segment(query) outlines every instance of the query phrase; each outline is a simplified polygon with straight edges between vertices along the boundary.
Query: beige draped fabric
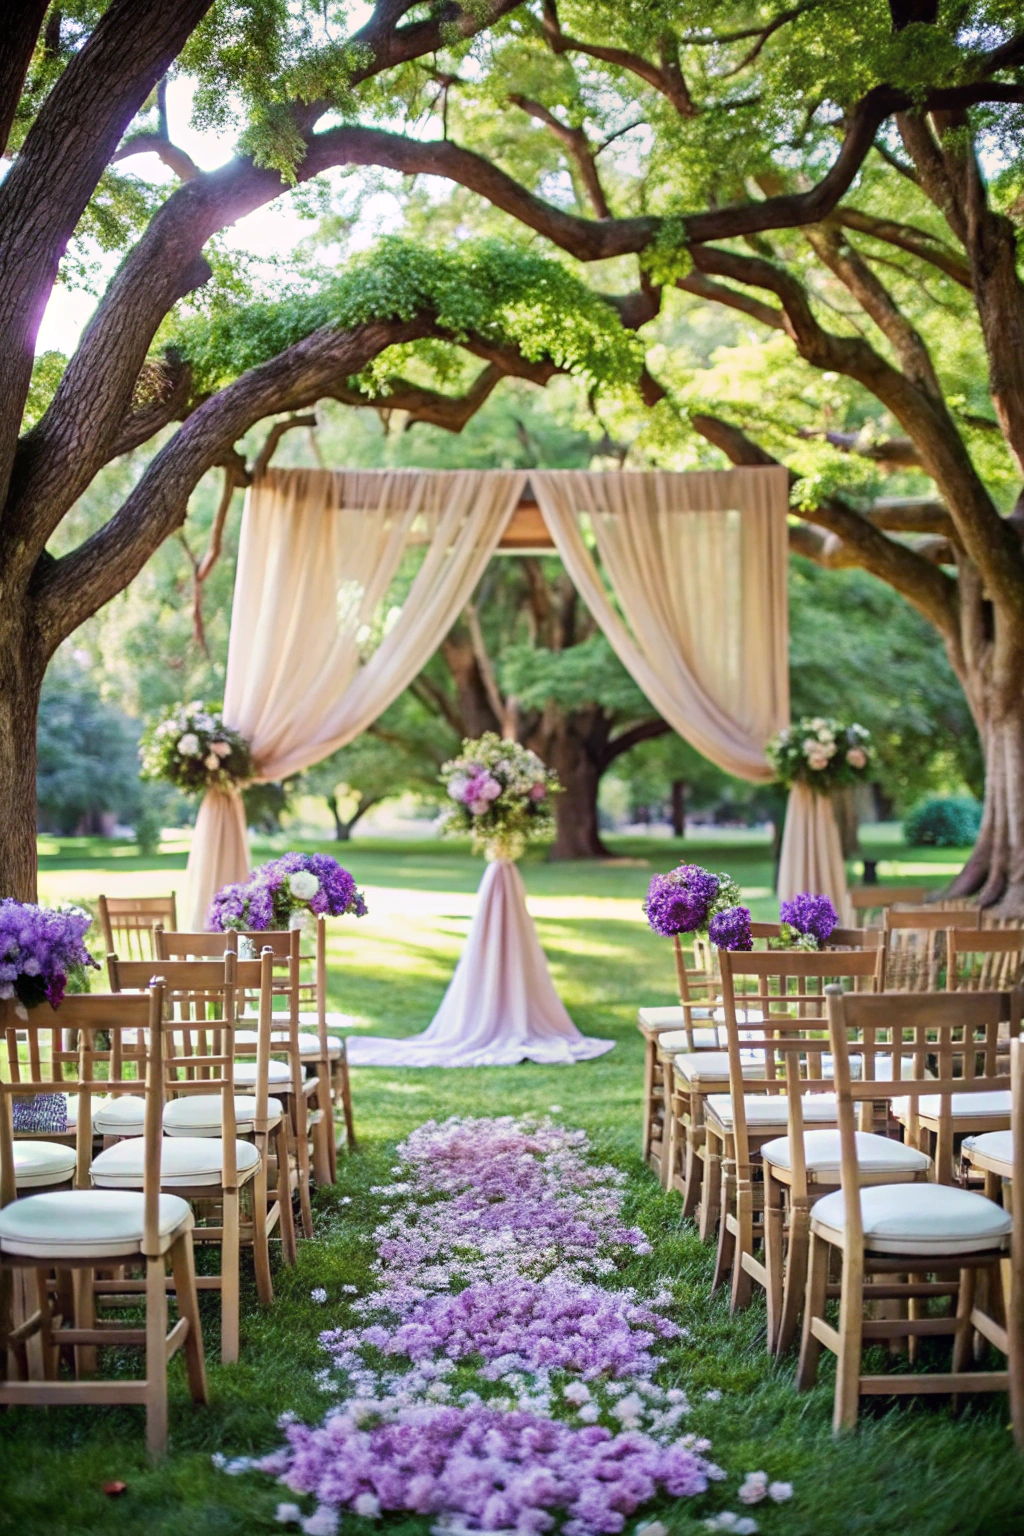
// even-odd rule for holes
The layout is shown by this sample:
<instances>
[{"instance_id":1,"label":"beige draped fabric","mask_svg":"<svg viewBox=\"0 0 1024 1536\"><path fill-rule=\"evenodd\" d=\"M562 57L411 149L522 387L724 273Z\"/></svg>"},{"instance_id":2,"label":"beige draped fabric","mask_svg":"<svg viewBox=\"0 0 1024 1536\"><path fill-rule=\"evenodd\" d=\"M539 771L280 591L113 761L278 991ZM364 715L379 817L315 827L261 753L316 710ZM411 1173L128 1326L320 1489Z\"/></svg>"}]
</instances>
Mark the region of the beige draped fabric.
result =
<instances>
[{"instance_id":1,"label":"beige draped fabric","mask_svg":"<svg viewBox=\"0 0 1024 1536\"><path fill-rule=\"evenodd\" d=\"M619 658L652 703L677 732L723 770L751 781L769 781L774 773L764 754L767 740L789 722L787 577L788 573L788 472L780 466L685 474L647 473L531 472L531 482L566 569ZM787 811L779 893L782 899L804 890L829 895L845 920L849 911L845 873L831 801L801 787L792 793ZM607 586L587 543L583 519L588 521Z\"/></svg>"},{"instance_id":2,"label":"beige draped fabric","mask_svg":"<svg viewBox=\"0 0 1024 1536\"><path fill-rule=\"evenodd\" d=\"M780 855L778 878L778 895L781 902L805 891L828 895L836 908L842 925L851 926L853 921L839 831L830 797L817 793L807 785L796 783L790 793Z\"/></svg>"},{"instance_id":3,"label":"beige draped fabric","mask_svg":"<svg viewBox=\"0 0 1024 1536\"><path fill-rule=\"evenodd\" d=\"M725 472L673 473L531 472L531 483L569 575L624 666L671 727L724 770L745 779L767 781L773 776L764 751L768 738L788 723L787 517L789 476L784 468L743 468ZM584 537L583 515L589 523L608 584L607 588Z\"/></svg>"},{"instance_id":4,"label":"beige draped fabric","mask_svg":"<svg viewBox=\"0 0 1024 1536\"><path fill-rule=\"evenodd\" d=\"M523 472L463 471L458 472L270 470L247 493L236 575L224 703L224 721L250 739L259 782L281 779L319 761L363 732L413 680L469 599L525 487ZM212 896L224 884L245 878L250 864L241 799L235 791L209 793L200 807L188 869L190 923L201 928ZM382 603L412 541L427 544L424 557L399 610L382 614Z\"/></svg>"}]
</instances>

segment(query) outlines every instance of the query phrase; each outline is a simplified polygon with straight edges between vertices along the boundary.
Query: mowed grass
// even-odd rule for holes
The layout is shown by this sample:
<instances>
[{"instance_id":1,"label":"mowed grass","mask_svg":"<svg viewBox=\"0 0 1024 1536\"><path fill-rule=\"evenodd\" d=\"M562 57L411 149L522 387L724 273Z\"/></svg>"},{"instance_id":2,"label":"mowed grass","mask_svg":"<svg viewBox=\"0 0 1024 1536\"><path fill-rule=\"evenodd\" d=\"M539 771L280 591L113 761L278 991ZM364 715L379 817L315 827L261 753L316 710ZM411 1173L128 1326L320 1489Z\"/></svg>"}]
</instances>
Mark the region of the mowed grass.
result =
<instances>
[{"instance_id":1,"label":"mowed grass","mask_svg":"<svg viewBox=\"0 0 1024 1536\"><path fill-rule=\"evenodd\" d=\"M637 907L653 868L668 868L682 856L735 872L759 916L771 915L770 863L766 846L733 839L721 844L620 843L615 854L641 862L599 866L526 864L524 875L558 987L581 1030L617 1041L613 1053L576 1067L424 1071L361 1068L352 1073L360 1151L343 1160L339 1189L318 1192L318 1239L302 1246L295 1270L275 1269L275 1306L259 1310L247 1270L241 1362L227 1369L217 1365L217 1302L203 1297L212 1405L191 1409L179 1359L172 1364L171 1452L161 1467L147 1467L138 1409L20 1410L0 1417L0 1531L57 1536L158 1533L162 1536L227 1536L281 1530L274 1513L284 1492L259 1476L228 1477L211 1465L211 1453L253 1454L278 1444L277 1416L285 1410L318 1421L329 1402L317 1389L318 1331L349 1319L341 1286L368 1282L377 1212L370 1188L387 1175L395 1141L430 1116L549 1111L588 1131L598 1152L628 1172L630 1213L654 1238L653 1255L635 1262L624 1278L645 1285L664 1275L676 1283L690 1337L672 1350L664 1381L685 1386L695 1407L685 1428L708 1436L729 1480L698 1501L668 1502L643 1514L686 1536L717 1510L740 1509L734 1491L745 1472L761 1469L796 1486L792 1502L753 1511L767 1536L961 1536L1024 1531L1024 1469L1012 1450L1003 1399L970 1399L957 1419L942 1400L873 1404L855 1435L835 1443L830 1432L832 1365L826 1362L820 1388L803 1398L792 1391L793 1359L774 1366L765 1352L763 1303L732 1320L725 1294L710 1294L712 1256L639 1160L642 1049L634 1024L637 1004L673 1001L671 950L647 931ZM465 934L481 864L451 847L354 843L342 857L372 896L370 917L331 925L330 1004L351 1014L359 1031L401 1035L425 1028L443 993ZM43 856L40 894L50 900L126 888L159 890L180 879L184 858L140 861L94 844ZM430 1521L389 1516L386 1530L426 1536ZM341 1529L368 1536L373 1523L351 1517ZM315 1285L329 1292L326 1307L309 1299ZM111 1481L128 1485L119 1496L103 1492Z\"/></svg>"}]
</instances>

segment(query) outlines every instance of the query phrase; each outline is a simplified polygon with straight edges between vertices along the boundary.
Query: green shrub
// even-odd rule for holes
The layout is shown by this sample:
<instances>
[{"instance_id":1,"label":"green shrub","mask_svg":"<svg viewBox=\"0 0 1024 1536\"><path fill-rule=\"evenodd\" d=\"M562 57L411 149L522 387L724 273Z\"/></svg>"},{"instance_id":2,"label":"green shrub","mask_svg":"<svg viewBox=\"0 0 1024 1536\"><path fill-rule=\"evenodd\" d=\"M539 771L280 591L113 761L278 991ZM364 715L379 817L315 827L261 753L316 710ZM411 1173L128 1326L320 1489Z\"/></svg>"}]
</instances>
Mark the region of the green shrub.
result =
<instances>
[{"instance_id":1,"label":"green shrub","mask_svg":"<svg viewBox=\"0 0 1024 1536\"><path fill-rule=\"evenodd\" d=\"M135 839L139 854L145 857L151 857L159 851L163 826L163 818L154 807L145 806L135 818Z\"/></svg>"},{"instance_id":2,"label":"green shrub","mask_svg":"<svg viewBox=\"0 0 1024 1536\"><path fill-rule=\"evenodd\" d=\"M966 847L974 843L978 835L982 813L982 806L971 797L933 797L918 803L907 815L902 826L906 843L911 846Z\"/></svg>"}]
</instances>

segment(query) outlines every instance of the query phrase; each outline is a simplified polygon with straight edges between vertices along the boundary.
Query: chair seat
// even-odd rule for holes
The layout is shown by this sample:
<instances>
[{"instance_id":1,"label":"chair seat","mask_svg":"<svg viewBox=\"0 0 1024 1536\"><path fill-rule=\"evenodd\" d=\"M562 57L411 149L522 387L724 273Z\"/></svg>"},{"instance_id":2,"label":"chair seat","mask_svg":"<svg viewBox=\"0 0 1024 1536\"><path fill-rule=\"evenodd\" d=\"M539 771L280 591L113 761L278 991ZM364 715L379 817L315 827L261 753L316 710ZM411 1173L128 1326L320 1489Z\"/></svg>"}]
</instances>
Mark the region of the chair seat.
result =
<instances>
[{"instance_id":1,"label":"chair seat","mask_svg":"<svg viewBox=\"0 0 1024 1536\"><path fill-rule=\"evenodd\" d=\"M657 1038L658 1049L669 1053L688 1052L692 1049L690 1039L685 1029L662 1031ZM719 1036L725 1033L714 1028L697 1027L692 1030L693 1044L692 1048L699 1050L716 1050L723 1043Z\"/></svg>"},{"instance_id":2,"label":"chair seat","mask_svg":"<svg viewBox=\"0 0 1024 1536\"><path fill-rule=\"evenodd\" d=\"M686 1022L686 1010L680 1005L644 1007L638 1008L638 1022L643 1027L661 1030L676 1029L685 1031ZM713 1019L714 1011L712 1007L695 1005L689 1009L691 1019ZM707 1031L715 1037L714 1043L717 1043L717 1031Z\"/></svg>"},{"instance_id":3,"label":"chair seat","mask_svg":"<svg viewBox=\"0 0 1024 1536\"><path fill-rule=\"evenodd\" d=\"M930 1159L926 1154L895 1140L874 1133L855 1132L858 1167L866 1173L900 1175L926 1171L930 1168ZM806 1170L810 1176L831 1175L838 1183L840 1164L840 1137L837 1129L819 1129L805 1132L803 1140ZM782 1137L764 1144L760 1149L763 1161L783 1170L791 1169L790 1137Z\"/></svg>"},{"instance_id":4,"label":"chair seat","mask_svg":"<svg viewBox=\"0 0 1024 1536\"><path fill-rule=\"evenodd\" d=\"M729 1082L729 1057L727 1051L708 1051L699 1053L674 1056L673 1063L676 1073L692 1086L701 1082L716 1083ZM759 1062L748 1059L753 1053L740 1051L744 1077L753 1080L763 1079L765 1075L763 1060Z\"/></svg>"},{"instance_id":5,"label":"chair seat","mask_svg":"<svg viewBox=\"0 0 1024 1536\"><path fill-rule=\"evenodd\" d=\"M983 1196L959 1188L929 1183L869 1186L859 1191L866 1249L881 1254L945 1257L1004 1249L1008 1244L1011 1217L1000 1207ZM844 1198L841 1190L817 1200L811 1211L811 1230L834 1243L842 1243L844 1228Z\"/></svg>"},{"instance_id":6,"label":"chair seat","mask_svg":"<svg viewBox=\"0 0 1024 1536\"><path fill-rule=\"evenodd\" d=\"M181 1136L220 1137L222 1121L222 1100L220 1094L188 1095L169 1101L164 1107L163 1126L165 1134L172 1137ZM240 1135L253 1134L256 1111L256 1098L236 1095L234 1102L236 1129ZM267 1118L272 1123L283 1116L283 1108L279 1099L268 1098Z\"/></svg>"},{"instance_id":7,"label":"chair seat","mask_svg":"<svg viewBox=\"0 0 1024 1536\"><path fill-rule=\"evenodd\" d=\"M0 1253L51 1261L67 1258L104 1258L127 1257L140 1252L144 1225L144 1196L132 1190L67 1190L41 1194L14 1201L0 1212ZM181 1234L191 1229L194 1223L190 1205L178 1196L160 1194L157 1227L164 1250Z\"/></svg>"},{"instance_id":8,"label":"chair seat","mask_svg":"<svg viewBox=\"0 0 1024 1536\"><path fill-rule=\"evenodd\" d=\"M270 1084L285 1092L293 1091L291 1066L288 1062L271 1058L268 1063L268 1080ZM234 1082L240 1087L247 1087L255 1084L257 1079L257 1063L253 1062L236 1061L234 1065Z\"/></svg>"},{"instance_id":9,"label":"chair seat","mask_svg":"<svg viewBox=\"0 0 1024 1536\"><path fill-rule=\"evenodd\" d=\"M301 1033L296 1037L301 1059L305 1061L319 1059L319 1042L317 1034ZM257 1032L252 1030L237 1030L235 1037L236 1048L239 1052L250 1049L255 1052L258 1041ZM327 1036L328 1056L333 1059L342 1056L345 1042L338 1036ZM279 1031L275 1028L271 1033L277 1040L287 1031Z\"/></svg>"},{"instance_id":10,"label":"chair seat","mask_svg":"<svg viewBox=\"0 0 1024 1536\"><path fill-rule=\"evenodd\" d=\"M772 1095L744 1095L746 1119L749 1127L786 1125L788 1121L788 1100L786 1094ZM836 1097L832 1094L803 1094L803 1120L833 1122L836 1117ZM731 1129L733 1122L732 1100L729 1094L710 1095L706 1102L707 1113L717 1119L725 1129Z\"/></svg>"},{"instance_id":11,"label":"chair seat","mask_svg":"<svg viewBox=\"0 0 1024 1536\"><path fill-rule=\"evenodd\" d=\"M76 1149L68 1145L41 1140L15 1141L13 1145L16 1189L46 1188L73 1178L76 1165Z\"/></svg>"},{"instance_id":12,"label":"chair seat","mask_svg":"<svg viewBox=\"0 0 1024 1536\"><path fill-rule=\"evenodd\" d=\"M220 1186L222 1177L222 1142L219 1137L169 1136L162 1139L160 1147L161 1164L160 1183L163 1188L205 1185ZM119 1142L99 1154L93 1161L90 1172L94 1186L105 1188L141 1188L144 1174L144 1141L140 1138ZM240 1183L252 1177L261 1162L258 1149L250 1142L236 1141L236 1165Z\"/></svg>"},{"instance_id":13,"label":"chair seat","mask_svg":"<svg viewBox=\"0 0 1024 1536\"><path fill-rule=\"evenodd\" d=\"M976 1162L1001 1177L1013 1178L1013 1135L1011 1130L997 1130L974 1135L964 1139L961 1150L972 1163Z\"/></svg>"},{"instance_id":14,"label":"chair seat","mask_svg":"<svg viewBox=\"0 0 1024 1536\"><path fill-rule=\"evenodd\" d=\"M141 1136L144 1130L145 1098L137 1095L116 1095L102 1100L93 1110L93 1128L96 1135L111 1136Z\"/></svg>"},{"instance_id":15,"label":"chair seat","mask_svg":"<svg viewBox=\"0 0 1024 1536\"><path fill-rule=\"evenodd\" d=\"M1011 1095L1009 1091L992 1091L988 1092L962 1092L952 1094L951 1110L953 1119L999 1118L1008 1120L1011 1112ZM941 1099L939 1095L923 1095L918 1101L918 1114L921 1119L937 1119L940 1114ZM909 1117L911 1105L907 1096L891 1100L892 1113L901 1122Z\"/></svg>"}]
</instances>

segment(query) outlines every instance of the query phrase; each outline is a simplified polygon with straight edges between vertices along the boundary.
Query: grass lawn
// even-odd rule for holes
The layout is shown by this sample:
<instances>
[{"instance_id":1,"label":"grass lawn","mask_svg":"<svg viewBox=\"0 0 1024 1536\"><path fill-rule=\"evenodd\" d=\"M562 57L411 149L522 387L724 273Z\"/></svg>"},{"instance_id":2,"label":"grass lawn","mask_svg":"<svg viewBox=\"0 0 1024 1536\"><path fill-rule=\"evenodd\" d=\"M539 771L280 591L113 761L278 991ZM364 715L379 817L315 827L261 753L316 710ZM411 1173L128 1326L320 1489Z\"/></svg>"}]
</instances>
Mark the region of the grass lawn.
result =
<instances>
[{"instance_id":1,"label":"grass lawn","mask_svg":"<svg viewBox=\"0 0 1024 1536\"><path fill-rule=\"evenodd\" d=\"M769 850L747 838L712 844L637 841L615 845L623 863L602 866L526 864L524 873L538 927L562 996L583 1032L617 1040L613 1053L573 1068L520 1067L446 1072L363 1068L352 1073L360 1152L342 1162L340 1189L316 1197L326 1235L302 1247L296 1270L275 1269L275 1307L263 1314L247 1286L241 1364L226 1369L210 1364L212 1407L194 1412L187 1401L180 1358L172 1366L171 1455L157 1470L145 1464L138 1410L21 1410L0 1420L0 1531L51 1536L144 1532L170 1536L230 1536L274 1530L279 1491L263 1477L227 1477L211 1467L210 1453L245 1454L278 1444L277 1416L284 1410L318 1421L326 1407L312 1375L320 1365L317 1330L348 1320L341 1285L366 1281L376 1214L369 1188L386 1176L392 1143L427 1118L458 1113L493 1114L561 1108L561 1117L588 1130L598 1150L629 1173L630 1216L654 1239L654 1254L634 1261L625 1278L646 1285L659 1275L674 1277L685 1299L678 1315L692 1336L672 1348L662 1380L685 1386L695 1408L685 1428L709 1436L730 1481L704 1498L645 1512L680 1534L701 1531L704 1517L736 1505L735 1490L744 1473L759 1468L796 1486L792 1502L754 1511L766 1536L981 1536L1024 1531L1024 1475L1006 1430L1004 1400L970 1399L957 1420L941 1402L877 1403L854 1436L836 1444L830 1435L832 1365L826 1361L820 1388L799 1399L792 1390L793 1360L774 1366L765 1352L763 1303L731 1321L725 1294L709 1295L712 1256L638 1160L642 1048L634 1025L637 1004L673 1001L671 950L647 931L637 907L653 868L667 868L684 856L735 873L759 916L771 914ZM481 865L448 846L355 842L343 856L371 901L367 920L332 924L331 1004L352 1014L358 1029L385 1034L413 1033L426 1026L443 992L466 931ZM144 860L105 844L63 844L43 851L40 884L43 899L161 891L181 882L183 854ZM934 857L878 841L883 877L916 876L921 864L943 879L957 858L945 850ZM217 1354L216 1302L204 1296L208 1359ZM386 1529L426 1535L428 1520L389 1517ZM374 1524L354 1518L342 1528L368 1536ZM327 1307L309 1300L314 1285L328 1290ZM102 1492L113 1479L128 1485L118 1498ZM340 1212L339 1193L353 1198Z\"/></svg>"}]
</instances>

